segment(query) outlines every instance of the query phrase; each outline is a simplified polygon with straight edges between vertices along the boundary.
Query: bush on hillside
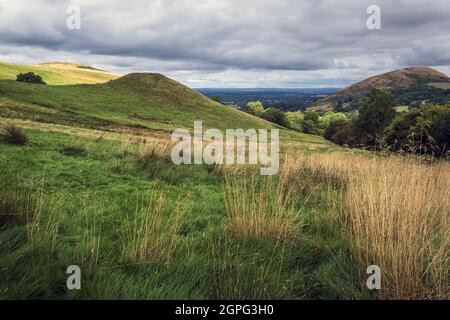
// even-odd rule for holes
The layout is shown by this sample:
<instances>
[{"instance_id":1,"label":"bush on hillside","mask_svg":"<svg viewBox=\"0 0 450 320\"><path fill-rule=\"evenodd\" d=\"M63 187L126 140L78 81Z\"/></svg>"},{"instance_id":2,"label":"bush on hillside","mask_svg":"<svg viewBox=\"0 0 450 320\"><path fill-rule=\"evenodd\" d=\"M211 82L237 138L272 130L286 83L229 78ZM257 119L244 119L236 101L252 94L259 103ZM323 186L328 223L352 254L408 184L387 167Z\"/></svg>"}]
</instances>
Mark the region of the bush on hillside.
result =
<instances>
[{"instance_id":1,"label":"bush on hillside","mask_svg":"<svg viewBox=\"0 0 450 320\"><path fill-rule=\"evenodd\" d=\"M356 144L355 129L355 125L353 121L341 120L337 120L331 122L325 131L324 136L325 138L330 140L337 144L350 146L354 146Z\"/></svg>"},{"instance_id":2,"label":"bush on hillside","mask_svg":"<svg viewBox=\"0 0 450 320\"><path fill-rule=\"evenodd\" d=\"M450 142L450 106L430 105L412 111L397 117L386 130L385 134L386 138L386 143L394 150L403 150L418 153L429 153L438 156L442 156L448 153Z\"/></svg>"},{"instance_id":3,"label":"bush on hillside","mask_svg":"<svg viewBox=\"0 0 450 320\"><path fill-rule=\"evenodd\" d=\"M402 150L406 151L410 149L411 144L413 137L411 136L412 128L416 125L417 119L419 112L411 112L409 113L403 113L395 118L386 130L385 135L386 143L394 150Z\"/></svg>"},{"instance_id":4,"label":"bush on hillside","mask_svg":"<svg viewBox=\"0 0 450 320\"><path fill-rule=\"evenodd\" d=\"M261 117L266 120L282 126L287 127L289 126L289 122L284 112L276 108L268 108L262 113Z\"/></svg>"},{"instance_id":5,"label":"bush on hillside","mask_svg":"<svg viewBox=\"0 0 450 320\"><path fill-rule=\"evenodd\" d=\"M28 143L28 139L23 130L20 128L14 125L7 125L6 127L0 130L0 140L7 143L18 145L25 145Z\"/></svg>"},{"instance_id":6,"label":"bush on hillside","mask_svg":"<svg viewBox=\"0 0 450 320\"><path fill-rule=\"evenodd\" d=\"M248 102L246 106L247 106L247 112L258 117L261 117L265 110L264 107L260 101L251 101L253 102Z\"/></svg>"},{"instance_id":7,"label":"bush on hillside","mask_svg":"<svg viewBox=\"0 0 450 320\"><path fill-rule=\"evenodd\" d=\"M46 84L41 77L42 76L37 75L32 72L28 72L28 73L21 74L23 73L17 75L16 81L21 82L37 84Z\"/></svg>"},{"instance_id":8,"label":"bush on hillside","mask_svg":"<svg viewBox=\"0 0 450 320\"><path fill-rule=\"evenodd\" d=\"M301 122L303 121L304 117L304 115L300 112L296 111L298 112L286 112L285 114L288 120L289 126L289 128L301 131L302 129Z\"/></svg>"}]
</instances>

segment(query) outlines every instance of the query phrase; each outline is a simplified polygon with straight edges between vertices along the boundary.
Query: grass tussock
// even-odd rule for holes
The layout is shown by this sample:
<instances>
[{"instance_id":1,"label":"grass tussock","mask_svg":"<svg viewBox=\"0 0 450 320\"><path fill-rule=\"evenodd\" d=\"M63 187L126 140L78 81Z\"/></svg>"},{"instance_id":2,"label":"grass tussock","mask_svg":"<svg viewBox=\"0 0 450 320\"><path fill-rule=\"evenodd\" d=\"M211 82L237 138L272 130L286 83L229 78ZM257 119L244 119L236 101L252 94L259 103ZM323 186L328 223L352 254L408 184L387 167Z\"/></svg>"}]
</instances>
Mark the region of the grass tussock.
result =
<instances>
[{"instance_id":1,"label":"grass tussock","mask_svg":"<svg viewBox=\"0 0 450 320\"><path fill-rule=\"evenodd\" d=\"M137 204L135 215L129 222L121 236L124 259L133 263L147 262L154 263L169 264L175 250L177 244L176 240L179 229L181 225L181 215L179 205L175 210L174 214L167 216L166 199L164 195L155 196L153 193L148 202L145 206Z\"/></svg>"},{"instance_id":2,"label":"grass tussock","mask_svg":"<svg viewBox=\"0 0 450 320\"><path fill-rule=\"evenodd\" d=\"M24 223L34 214L36 207L36 203L33 198L30 190L9 185L5 185L0 192L0 225L10 224L11 223Z\"/></svg>"},{"instance_id":3,"label":"grass tussock","mask_svg":"<svg viewBox=\"0 0 450 320\"><path fill-rule=\"evenodd\" d=\"M348 238L354 253L363 268L373 264L377 265L381 268L383 283L379 295L384 298L405 299L449 298L449 281L450 223L450 172L448 164L444 162L428 166L412 161L381 160L356 164L356 169L348 174L348 184L345 196L345 212L347 220Z\"/></svg>"},{"instance_id":4,"label":"grass tussock","mask_svg":"<svg viewBox=\"0 0 450 320\"><path fill-rule=\"evenodd\" d=\"M242 176L234 174L225 174L225 206L229 221L229 231L234 234L246 238L271 238L277 241L283 242L293 238L296 230L295 217L295 202L294 198L289 190L289 179L295 167L292 165L283 167L279 177L261 177L256 175Z\"/></svg>"},{"instance_id":5,"label":"grass tussock","mask_svg":"<svg viewBox=\"0 0 450 320\"><path fill-rule=\"evenodd\" d=\"M6 143L18 145L26 145L29 141L29 140L24 131L20 128L12 124L9 124L2 128L0 128L0 141L2 141Z\"/></svg>"},{"instance_id":6,"label":"grass tussock","mask_svg":"<svg viewBox=\"0 0 450 320\"><path fill-rule=\"evenodd\" d=\"M167 139L161 139L157 140L148 141L144 143L139 145L139 151L138 149L139 158L139 162L144 165L145 165L154 160L159 160L167 162L171 162L171 154L173 146L172 142Z\"/></svg>"},{"instance_id":7,"label":"grass tussock","mask_svg":"<svg viewBox=\"0 0 450 320\"><path fill-rule=\"evenodd\" d=\"M341 221L354 256L358 262L362 284L367 279L366 268L370 265L379 265L382 273L382 286L378 296L388 299L448 299L450 295L449 283L450 221L450 168L447 162L441 161L425 164L418 159L394 156L386 157L372 157L341 153L301 156L302 167L317 181L329 188L340 190L340 197L332 196L331 210L338 211L329 213L340 217L335 221Z\"/></svg>"}]
</instances>

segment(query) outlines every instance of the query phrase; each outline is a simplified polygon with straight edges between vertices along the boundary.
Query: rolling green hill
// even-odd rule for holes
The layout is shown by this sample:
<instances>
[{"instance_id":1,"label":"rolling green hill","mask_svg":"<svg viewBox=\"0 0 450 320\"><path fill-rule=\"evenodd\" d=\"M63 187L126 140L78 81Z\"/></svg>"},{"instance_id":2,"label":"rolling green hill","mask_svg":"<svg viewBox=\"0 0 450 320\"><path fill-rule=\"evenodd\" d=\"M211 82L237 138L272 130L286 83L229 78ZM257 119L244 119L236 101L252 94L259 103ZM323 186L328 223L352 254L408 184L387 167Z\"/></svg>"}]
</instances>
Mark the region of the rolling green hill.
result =
<instances>
[{"instance_id":1,"label":"rolling green hill","mask_svg":"<svg viewBox=\"0 0 450 320\"><path fill-rule=\"evenodd\" d=\"M31 66L4 63L0 63L0 117L27 122L28 127L37 128L44 123L48 126L64 125L68 131L72 132L77 128L97 129L114 133L124 133L136 135L153 135L158 131L169 133L177 128L193 128L194 120L202 120L204 128L230 129L237 128L247 129L252 128L281 128L281 137L285 142L292 143L302 142L313 148L331 147L331 143L321 137L308 135L285 129L267 121L231 107L220 104L185 86L163 75L154 73L133 73L118 78L113 74L77 64L59 63L52 62ZM29 71L41 75L48 85L41 85L17 82L13 75Z\"/></svg>"},{"instance_id":2,"label":"rolling green hill","mask_svg":"<svg viewBox=\"0 0 450 320\"><path fill-rule=\"evenodd\" d=\"M119 126L128 126L136 128L164 130L168 131L180 127L192 127L194 120L203 120L205 126L217 128L270 128L274 126L270 123L237 110L217 103L190 89L164 76L157 74L131 74L104 84L65 85L61 86L38 85L6 80L0 80L0 115L5 117L16 118L94 128L113 128Z\"/></svg>"}]
</instances>

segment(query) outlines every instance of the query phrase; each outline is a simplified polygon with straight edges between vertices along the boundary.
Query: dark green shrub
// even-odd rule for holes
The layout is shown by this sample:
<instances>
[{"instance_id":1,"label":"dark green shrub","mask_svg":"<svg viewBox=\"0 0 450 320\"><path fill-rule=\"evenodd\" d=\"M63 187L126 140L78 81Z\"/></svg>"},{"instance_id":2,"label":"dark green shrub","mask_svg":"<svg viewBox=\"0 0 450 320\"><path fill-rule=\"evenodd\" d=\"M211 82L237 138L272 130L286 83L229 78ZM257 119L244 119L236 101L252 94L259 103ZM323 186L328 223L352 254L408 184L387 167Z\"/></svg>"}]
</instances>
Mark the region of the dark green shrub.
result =
<instances>
[{"instance_id":1,"label":"dark green shrub","mask_svg":"<svg viewBox=\"0 0 450 320\"><path fill-rule=\"evenodd\" d=\"M46 84L41 77L42 76L37 75L32 72L27 72L29 73L19 74L17 76L16 81L21 82L37 84Z\"/></svg>"},{"instance_id":2,"label":"dark green shrub","mask_svg":"<svg viewBox=\"0 0 450 320\"><path fill-rule=\"evenodd\" d=\"M419 112L412 112L408 113L404 113L396 117L385 131L385 137L387 145L394 150L408 150L410 146L412 141L411 130L416 125L417 119Z\"/></svg>"},{"instance_id":3,"label":"dark green shrub","mask_svg":"<svg viewBox=\"0 0 450 320\"><path fill-rule=\"evenodd\" d=\"M367 100L359 111L359 116L356 122L358 141L362 144L368 146L376 146L382 139L385 128L389 125L396 115L394 97L390 94L373 88Z\"/></svg>"},{"instance_id":4,"label":"dark green shrub","mask_svg":"<svg viewBox=\"0 0 450 320\"><path fill-rule=\"evenodd\" d=\"M0 130L0 140L7 143L18 145L25 145L28 143L28 139L26 135L22 129L14 125L7 125L6 127Z\"/></svg>"},{"instance_id":5,"label":"dark green shrub","mask_svg":"<svg viewBox=\"0 0 450 320\"><path fill-rule=\"evenodd\" d=\"M325 131L324 136L325 138L330 140L337 144L344 145L353 146L356 144L355 131L355 125L353 121L341 120L337 120L331 122Z\"/></svg>"},{"instance_id":6,"label":"dark green shrub","mask_svg":"<svg viewBox=\"0 0 450 320\"><path fill-rule=\"evenodd\" d=\"M447 153L450 149L450 105L436 105L425 108L425 118L429 119L430 123L428 131L433 140L437 152L443 154Z\"/></svg>"},{"instance_id":7,"label":"dark green shrub","mask_svg":"<svg viewBox=\"0 0 450 320\"><path fill-rule=\"evenodd\" d=\"M266 120L271 122L282 126L287 127L289 126L289 122L284 112L276 108L268 108L262 113L261 117Z\"/></svg>"},{"instance_id":8,"label":"dark green shrub","mask_svg":"<svg viewBox=\"0 0 450 320\"><path fill-rule=\"evenodd\" d=\"M309 120L303 120L300 122L302 129L302 130L304 133L311 134L320 134L320 132L316 125L313 121Z\"/></svg>"},{"instance_id":9,"label":"dark green shrub","mask_svg":"<svg viewBox=\"0 0 450 320\"><path fill-rule=\"evenodd\" d=\"M431 105L423 107L397 117L385 131L386 143L394 150L403 150L418 153L430 153L439 156L446 155L449 149L450 141L450 106Z\"/></svg>"}]
</instances>

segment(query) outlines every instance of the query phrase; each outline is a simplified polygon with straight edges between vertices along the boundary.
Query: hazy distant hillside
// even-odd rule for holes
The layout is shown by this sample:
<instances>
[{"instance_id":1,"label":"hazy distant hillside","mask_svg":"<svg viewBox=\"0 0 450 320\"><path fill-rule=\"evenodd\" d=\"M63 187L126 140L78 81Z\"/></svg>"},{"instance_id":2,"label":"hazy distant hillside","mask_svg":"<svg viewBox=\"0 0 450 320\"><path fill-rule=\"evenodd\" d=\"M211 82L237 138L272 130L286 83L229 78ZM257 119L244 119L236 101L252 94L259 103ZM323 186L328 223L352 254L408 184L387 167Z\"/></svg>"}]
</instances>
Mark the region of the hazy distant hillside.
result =
<instances>
[{"instance_id":1,"label":"hazy distant hillside","mask_svg":"<svg viewBox=\"0 0 450 320\"><path fill-rule=\"evenodd\" d=\"M47 84L53 85L76 84L88 84L103 83L121 76L109 72L96 69L92 67L79 64L59 62L54 62L31 65L30 66L24 65L0 62L0 79L6 79L15 80L18 73L33 72L40 75Z\"/></svg>"},{"instance_id":2,"label":"hazy distant hillside","mask_svg":"<svg viewBox=\"0 0 450 320\"><path fill-rule=\"evenodd\" d=\"M197 91L211 98L219 98L222 103L236 106L240 108L244 108L249 101L261 101L265 107L276 107L285 111L293 111L302 110L313 103L326 96L339 90L336 88L251 88L247 89L215 88L198 88Z\"/></svg>"},{"instance_id":3,"label":"hazy distant hillside","mask_svg":"<svg viewBox=\"0 0 450 320\"><path fill-rule=\"evenodd\" d=\"M311 109L320 110L332 109L341 104L350 108L357 107L361 100L373 87L391 92L396 98L398 104L404 104L408 105L411 103L426 100L437 103L445 103L450 100L450 78L444 74L431 68L423 67L413 67L394 71L375 76L354 84L324 98L315 103Z\"/></svg>"}]
</instances>

